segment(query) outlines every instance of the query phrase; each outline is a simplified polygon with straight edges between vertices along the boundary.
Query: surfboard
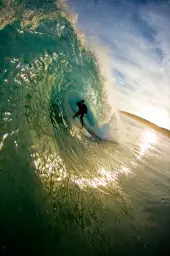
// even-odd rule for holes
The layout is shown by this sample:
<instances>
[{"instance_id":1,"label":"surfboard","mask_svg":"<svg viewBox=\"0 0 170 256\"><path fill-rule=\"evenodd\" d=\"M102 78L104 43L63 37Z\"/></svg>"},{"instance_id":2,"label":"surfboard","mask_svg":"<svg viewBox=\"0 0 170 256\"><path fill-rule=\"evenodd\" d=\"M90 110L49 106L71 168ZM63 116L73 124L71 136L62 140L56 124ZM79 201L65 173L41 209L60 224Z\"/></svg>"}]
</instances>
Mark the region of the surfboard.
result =
<instances>
[{"instance_id":1,"label":"surfboard","mask_svg":"<svg viewBox=\"0 0 170 256\"><path fill-rule=\"evenodd\" d=\"M84 128L86 127L81 128L81 126L80 119L78 118L74 118L76 119L72 119L72 128L75 130L76 127L76 131L80 133L89 138L93 138L91 134Z\"/></svg>"},{"instance_id":2,"label":"surfboard","mask_svg":"<svg viewBox=\"0 0 170 256\"><path fill-rule=\"evenodd\" d=\"M91 134L84 128L80 128L80 132L85 136L89 138L93 138Z\"/></svg>"}]
</instances>

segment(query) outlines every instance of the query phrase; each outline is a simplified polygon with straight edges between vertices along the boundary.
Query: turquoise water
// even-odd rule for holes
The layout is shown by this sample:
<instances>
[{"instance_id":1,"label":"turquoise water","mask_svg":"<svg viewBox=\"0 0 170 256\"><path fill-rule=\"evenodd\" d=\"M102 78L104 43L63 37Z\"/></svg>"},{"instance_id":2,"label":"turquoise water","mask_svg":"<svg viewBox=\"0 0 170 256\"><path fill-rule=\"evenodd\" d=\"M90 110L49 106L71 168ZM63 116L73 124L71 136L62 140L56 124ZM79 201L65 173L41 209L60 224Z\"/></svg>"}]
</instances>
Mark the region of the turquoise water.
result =
<instances>
[{"instance_id":1,"label":"turquoise water","mask_svg":"<svg viewBox=\"0 0 170 256\"><path fill-rule=\"evenodd\" d=\"M170 148L170 141L151 130L114 112L110 115L109 108L104 86L99 71L97 58L86 48L81 43L68 16L54 4L24 4L12 2L2 6L0 18L0 161L0 255L169 255L170 221L170 162L169 158ZM89 139L78 130L79 121L74 125L71 114L76 110L76 101L82 98L86 100L89 112L85 120L86 126L94 137Z\"/></svg>"}]
</instances>

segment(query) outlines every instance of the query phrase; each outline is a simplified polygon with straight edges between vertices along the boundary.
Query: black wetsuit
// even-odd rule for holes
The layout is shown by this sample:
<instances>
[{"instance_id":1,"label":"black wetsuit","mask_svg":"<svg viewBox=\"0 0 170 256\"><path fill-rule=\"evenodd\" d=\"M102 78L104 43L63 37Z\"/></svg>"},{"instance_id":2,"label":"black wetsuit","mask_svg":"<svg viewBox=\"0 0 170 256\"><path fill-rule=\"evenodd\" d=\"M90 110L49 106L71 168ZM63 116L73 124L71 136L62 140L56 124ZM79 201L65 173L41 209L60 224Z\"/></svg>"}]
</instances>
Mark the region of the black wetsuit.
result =
<instances>
[{"instance_id":1,"label":"black wetsuit","mask_svg":"<svg viewBox=\"0 0 170 256\"><path fill-rule=\"evenodd\" d=\"M78 108L79 106L79 111L75 113L76 114L72 117L75 118L79 116L80 116L80 120L83 128L84 125L83 118L86 113L87 115L88 110L86 104L83 103L85 102L80 102L82 101L78 102L77 103Z\"/></svg>"}]
</instances>

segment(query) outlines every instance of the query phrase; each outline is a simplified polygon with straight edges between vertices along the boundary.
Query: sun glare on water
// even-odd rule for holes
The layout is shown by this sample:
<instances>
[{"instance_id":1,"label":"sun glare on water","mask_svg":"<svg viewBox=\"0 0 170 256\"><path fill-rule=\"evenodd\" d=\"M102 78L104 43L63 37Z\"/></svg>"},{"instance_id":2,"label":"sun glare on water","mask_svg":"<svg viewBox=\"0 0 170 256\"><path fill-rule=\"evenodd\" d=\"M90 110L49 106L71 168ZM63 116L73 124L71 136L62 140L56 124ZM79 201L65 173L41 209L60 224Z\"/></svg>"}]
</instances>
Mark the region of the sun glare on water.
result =
<instances>
[{"instance_id":1,"label":"sun glare on water","mask_svg":"<svg viewBox=\"0 0 170 256\"><path fill-rule=\"evenodd\" d=\"M137 158L140 160L142 157L151 146L152 145L156 143L157 138L155 133L150 130L145 131L142 135L140 145L140 150L139 154Z\"/></svg>"}]
</instances>

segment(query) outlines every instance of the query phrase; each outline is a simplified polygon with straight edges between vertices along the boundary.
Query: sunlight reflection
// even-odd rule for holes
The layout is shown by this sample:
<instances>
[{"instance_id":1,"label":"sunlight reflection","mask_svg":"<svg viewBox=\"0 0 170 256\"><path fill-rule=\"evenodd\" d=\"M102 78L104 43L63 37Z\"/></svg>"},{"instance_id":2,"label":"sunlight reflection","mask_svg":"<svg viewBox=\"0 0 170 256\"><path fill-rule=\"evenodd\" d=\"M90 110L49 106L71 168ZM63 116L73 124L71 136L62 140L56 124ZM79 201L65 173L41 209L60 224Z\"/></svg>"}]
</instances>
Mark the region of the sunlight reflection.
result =
<instances>
[{"instance_id":1,"label":"sunlight reflection","mask_svg":"<svg viewBox=\"0 0 170 256\"><path fill-rule=\"evenodd\" d=\"M5 139L8 137L8 134L4 134L0 143L0 150L1 150L4 144Z\"/></svg>"},{"instance_id":2,"label":"sunlight reflection","mask_svg":"<svg viewBox=\"0 0 170 256\"><path fill-rule=\"evenodd\" d=\"M90 175L85 177L79 176L79 173L75 174L68 173L65 165L64 164L62 159L56 154L49 154L51 155L43 154L43 156L42 156L37 152L33 153L32 152L32 156L34 164L43 183L47 183L53 181L54 181L54 186L62 182L67 179L68 179L73 183L79 186L79 188L84 190L85 189L89 187L95 189L106 188L110 185L116 184L117 181L119 177L123 175L126 176L130 174L131 172L130 168L123 166L123 165L113 169L99 168L96 173L95 169L93 173L87 175Z\"/></svg>"},{"instance_id":3,"label":"sunlight reflection","mask_svg":"<svg viewBox=\"0 0 170 256\"><path fill-rule=\"evenodd\" d=\"M10 58L11 63L13 63L13 64L19 61L20 60L16 58L12 58L11 60Z\"/></svg>"},{"instance_id":4,"label":"sunlight reflection","mask_svg":"<svg viewBox=\"0 0 170 256\"><path fill-rule=\"evenodd\" d=\"M98 178L96 177L92 179L82 178L78 179L74 178L72 178L72 182L73 182L78 185L81 189L84 189L86 187L96 188L101 187L105 187L109 184L108 181L99 177Z\"/></svg>"},{"instance_id":5,"label":"sunlight reflection","mask_svg":"<svg viewBox=\"0 0 170 256\"><path fill-rule=\"evenodd\" d=\"M57 181L58 182L63 180L67 177L67 173L65 165L63 163L61 158L55 154L46 155L40 156L40 154L36 152L31 155L34 160L33 161L36 168L39 172L39 174L43 182L43 179L49 177L53 177L53 181Z\"/></svg>"},{"instance_id":6,"label":"sunlight reflection","mask_svg":"<svg viewBox=\"0 0 170 256\"><path fill-rule=\"evenodd\" d=\"M78 178L74 177L72 178L72 182L76 183L81 189L85 189L87 187L95 188L96 189L100 187L106 187L112 184L113 182L116 183L116 182L120 176L121 175L127 175L131 173L131 172L130 168L123 166L122 166L116 170L107 170L103 168L102 168L98 170L98 175L94 177L86 178Z\"/></svg>"},{"instance_id":7,"label":"sunlight reflection","mask_svg":"<svg viewBox=\"0 0 170 256\"><path fill-rule=\"evenodd\" d=\"M151 145L156 143L157 137L156 139L156 135L153 131L149 130L147 131L145 131L141 138L140 150L139 154L137 158L138 159L140 160L144 154L151 146Z\"/></svg>"}]
</instances>

